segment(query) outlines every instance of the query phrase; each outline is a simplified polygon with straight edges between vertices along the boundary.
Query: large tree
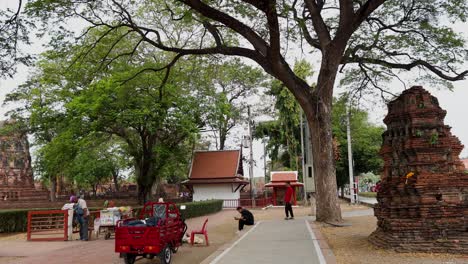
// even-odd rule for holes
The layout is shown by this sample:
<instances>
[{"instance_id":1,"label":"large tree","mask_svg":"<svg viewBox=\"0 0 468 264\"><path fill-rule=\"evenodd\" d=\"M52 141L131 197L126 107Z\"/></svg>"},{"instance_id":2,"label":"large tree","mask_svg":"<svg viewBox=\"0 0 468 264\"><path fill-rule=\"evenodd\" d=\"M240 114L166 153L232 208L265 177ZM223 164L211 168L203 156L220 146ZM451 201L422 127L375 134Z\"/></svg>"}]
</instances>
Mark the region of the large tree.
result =
<instances>
[{"instance_id":1,"label":"large tree","mask_svg":"<svg viewBox=\"0 0 468 264\"><path fill-rule=\"evenodd\" d=\"M29 33L33 25L26 20L21 12L24 4L23 0L19 0L17 1L12 1L3 5L4 9L0 9L0 78L11 77L16 73L16 68L17 64L29 65L31 61L31 54L24 54L20 46L25 44L29 44Z\"/></svg>"},{"instance_id":2,"label":"large tree","mask_svg":"<svg viewBox=\"0 0 468 264\"><path fill-rule=\"evenodd\" d=\"M105 1L83 0L34 0L28 6L29 13L46 21L55 21L54 28L68 18L78 18L89 23L90 27L101 28L104 35L121 30L122 39L135 34L140 40L135 46L146 43L172 54L173 60L160 70L169 71L180 58L189 55L203 55L220 54L248 58L262 67L265 71L279 80L290 90L303 109L311 130L314 157L321 157L315 161L314 171L317 176L317 220L334 222L342 220L336 193L336 182L333 152L331 118L334 87L340 65L351 71L362 74L354 80L361 84L358 88L363 89L370 84L385 91L375 80L380 76L384 78L396 76L398 70L407 71L416 69L442 79L452 81L464 79L468 71L459 72L458 68L466 53L464 40L440 20L448 19L452 22L464 20L467 12L467 1L419 0L398 1L394 0L342 0L336 1L314 0L256 0L211 1L193 0L165 1L161 0L125 1L115 0ZM297 49L296 40L308 50L318 51L321 60L315 89L293 72L286 57ZM188 37L181 41L180 35ZM175 30L181 34L171 34Z\"/></svg>"},{"instance_id":3,"label":"large tree","mask_svg":"<svg viewBox=\"0 0 468 264\"><path fill-rule=\"evenodd\" d=\"M214 136L216 148L222 151L226 146L226 141L232 129L242 121L247 119L246 114L246 101L258 94L258 89L264 85L266 78L260 69L244 64L237 58L232 60L223 60L219 61L211 60L203 65L206 67L199 67L200 71L198 77L210 85L204 85L206 90L206 122L207 128ZM204 86L200 85L199 90Z\"/></svg>"}]
</instances>

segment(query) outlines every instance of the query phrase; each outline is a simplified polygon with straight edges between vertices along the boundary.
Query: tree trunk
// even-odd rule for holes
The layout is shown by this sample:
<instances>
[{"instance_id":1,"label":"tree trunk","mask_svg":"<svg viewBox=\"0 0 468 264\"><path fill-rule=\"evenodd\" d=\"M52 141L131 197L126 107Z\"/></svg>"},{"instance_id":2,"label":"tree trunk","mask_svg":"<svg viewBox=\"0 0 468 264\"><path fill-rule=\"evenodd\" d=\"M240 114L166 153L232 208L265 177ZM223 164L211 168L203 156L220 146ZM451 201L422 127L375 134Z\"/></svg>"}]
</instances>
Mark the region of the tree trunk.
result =
<instances>
[{"instance_id":1,"label":"tree trunk","mask_svg":"<svg viewBox=\"0 0 468 264\"><path fill-rule=\"evenodd\" d=\"M118 193L120 191L120 187L118 181L118 173L117 171L113 171L112 174L113 179L115 187L115 189Z\"/></svg>"},{"instance_id":2,"label":"tree trunk","mask_svg":"<svg viewBox=\"0 0 468 264\"><path fill-rule=\"evenodd\" d=\"M226 138L227 137L226 133L220 131L220 143L219 150L224 150L225 146Z\"/></svg>"},{"instance_id":3,"label":"tree trunk","mask_svg":"<svg viewBox=\"0 0 468 264\"><path fill-rule=\"evenodd\" d=\"M163 198L164 198L164 194L162 188L161 181L159 177L156 177L156 179L153 184L154 196L156 199Z\"/></svg>"},{"instance_id":4,"label":"tree trunk","mask_svg":"<svg viewBox=\"0 0 468 264\"><path fill-rule=\"evenodd\" d=\"M50 201L55 202L56 200L56 177L51 177L50 180L50 186L49 186L50 191L49 195L50 193Z\"/></svg>"},{"instance_id":5,"label":"tree trunk","mask_svg":"<svg viewBox=\"0 0 468 264\"><path fill-rule=\"evenodd\" d=\"M147 202L148 190L145 185L142 185L138 184L138 202L140 205L144 205Z\"/></svg>"},{"instance_id":6,"label":"tree trunk","mask_svg":"<svg viewBox=\"0 0 468 264\"><path fill-rule=\"evenodd\" d=\"M135 164L135 169L137 177L138 191L138 201L141 205L147 202L150 198L152 186L155 180L153 154L149 152L141 158L139 163Z\"/></svg>"},{"instance_id":7,"label":"tree trunk","mask_svg":"<svg viewBox=\"0 0 468 264\"><path fill-rule=\"evenodd\" d=\"M341 222L342 220L337 191L336 169L335 165L332 130L332 113L333 91L334 85L339 64L339 56L331 49L333 53L323 53L322 62L314 97L309 100L308 108L304 109L310 129L312 148L314 160L314 171L316 176L317 198L317 213L316 220L324 222Z\"/></svg>"}]
</instances>

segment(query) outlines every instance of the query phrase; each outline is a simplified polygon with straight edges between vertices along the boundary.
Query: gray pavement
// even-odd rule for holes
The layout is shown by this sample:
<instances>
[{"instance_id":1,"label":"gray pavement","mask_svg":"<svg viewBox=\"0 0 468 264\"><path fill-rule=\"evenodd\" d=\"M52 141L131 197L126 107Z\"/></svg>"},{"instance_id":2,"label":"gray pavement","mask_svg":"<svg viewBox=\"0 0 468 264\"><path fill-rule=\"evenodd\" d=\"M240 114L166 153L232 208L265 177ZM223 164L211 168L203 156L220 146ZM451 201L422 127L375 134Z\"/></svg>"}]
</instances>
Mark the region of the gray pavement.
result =
<instances>
[{"instance_id":1,"label":"gray pavement","mask_svg":"<svg viewBox=\"0 0 468 264\"><path fill-rule=\"evenodd\" d=\"M369 197L359 196L359 198L358 198L360 203L371 205L377 204L377 199L373 197ZM350 197L351 196L346 194L345 197L349 199Z\"/></svg>"},{"instance_id":2,"label":"gray pavement","mask_svg":"<svg viewBox=\"0 0 468 264\"><path fill-rule=\"evenodd\" d=\"M243 264L247 263L264 264L277 264L281 263L296 264L320 264L325 263L316 239L305 219L298 219L294 220L276 220L259 222L254 227L241 237L229 248L228 248L209 264Z\"/></svg>"}]
</instances>

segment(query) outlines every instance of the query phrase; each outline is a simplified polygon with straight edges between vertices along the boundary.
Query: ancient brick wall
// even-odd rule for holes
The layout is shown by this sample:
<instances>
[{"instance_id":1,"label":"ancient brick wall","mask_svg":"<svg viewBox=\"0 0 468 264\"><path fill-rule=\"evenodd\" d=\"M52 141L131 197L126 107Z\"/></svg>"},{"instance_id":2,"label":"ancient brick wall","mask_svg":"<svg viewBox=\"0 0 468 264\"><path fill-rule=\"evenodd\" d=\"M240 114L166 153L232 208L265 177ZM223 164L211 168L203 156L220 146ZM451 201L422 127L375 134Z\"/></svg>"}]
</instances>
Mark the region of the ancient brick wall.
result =
<instances>
[{"instance_id":1,"label":"ancient brick wall","mask_svg":"<svg viewBox=\"0 0 468 264\"><path fill-rule=\"evenodd\" d=\"M0 136L0 209L4 203L9 203L17 201L40 200L48 200L48 196L47 192L39 191L35 189L31 160L29 149L29 143L25 134L11 133L13 134Z\"/></svg>"},{"instance_id":2,"label":"ancient brick wall","mask_svg":"<svg viewBox=\"0 0 468 264\"><path fill-rule=\"evenodd\" d=\"M444 120L446 113L438 104L438 100L421 87L413 87L403 92L397 99L388 104L388 114L384 120L388 130L383 134L383 143L380 153L384 160L381 191L377 195L378 203L374 209L378 222L377 230L370 236L370 240L373 244L383 247L389 247L401 251L445 252L462 253L468 249L468 176L458 156L463 148L458 138L451 134L450 127L444 124Z\"/></svg>"}]
</instances>

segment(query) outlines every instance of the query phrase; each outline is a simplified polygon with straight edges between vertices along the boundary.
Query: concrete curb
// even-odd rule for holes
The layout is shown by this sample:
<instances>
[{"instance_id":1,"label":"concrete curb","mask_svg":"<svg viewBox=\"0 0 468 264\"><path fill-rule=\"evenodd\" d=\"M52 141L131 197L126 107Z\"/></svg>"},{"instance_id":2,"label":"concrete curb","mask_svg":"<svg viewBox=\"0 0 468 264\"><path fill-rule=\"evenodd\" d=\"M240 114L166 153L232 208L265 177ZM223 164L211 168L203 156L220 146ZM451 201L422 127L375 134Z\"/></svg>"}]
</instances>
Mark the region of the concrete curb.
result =
<instances>
[{"instance_id":1,"label":"concrete curb","mask_svg":"<svg viewBox=\"0 0 468 264\"><path fill-rule=\"evenodd\" d=\"M311 228L312 232L313 232L318 243L321 251L324 257L327 264L336 264L336 258L332 250L329 246L325 238L320 231L320 230L315 221L310 221L309 219L308 223Z\"/></svg>"}]
</instances>

